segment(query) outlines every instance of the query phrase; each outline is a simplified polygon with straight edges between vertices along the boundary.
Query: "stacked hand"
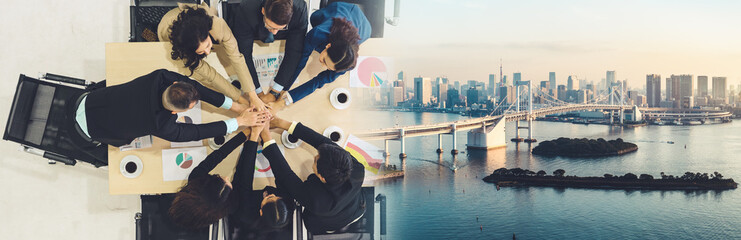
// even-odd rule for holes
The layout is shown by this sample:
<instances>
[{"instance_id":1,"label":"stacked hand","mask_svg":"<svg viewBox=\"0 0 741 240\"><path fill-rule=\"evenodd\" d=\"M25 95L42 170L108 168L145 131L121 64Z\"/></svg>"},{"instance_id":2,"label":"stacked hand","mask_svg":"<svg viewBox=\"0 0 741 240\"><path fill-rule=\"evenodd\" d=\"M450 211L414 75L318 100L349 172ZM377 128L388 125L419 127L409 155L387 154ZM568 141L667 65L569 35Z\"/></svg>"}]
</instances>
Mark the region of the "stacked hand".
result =
<instances>
[{"instance_id":1,"label":"stacked hand","mask_svg":"<svg viewBox=\"0 0 741 240\"><path fill-rule=\"evenodd\" d=\"M266 110L266 106L264 102L258 96L254 91L250 91L252 92L246 93L249 100L250 104L251 107L257 109L258 111L262 111Z\"/></svg>"},{"instance_id":2,"label":"stacked hand","mask_svg":"<svg viewBox=\"0 0 741 240\"><path fill-rule=\"evenodd\" d=\"M239 126L254 127L252 126L262 125L270 120L272 116L268 110L264 110L260 111L253 107L244 111L236 118Z\"/></svg>"}]
</instances>

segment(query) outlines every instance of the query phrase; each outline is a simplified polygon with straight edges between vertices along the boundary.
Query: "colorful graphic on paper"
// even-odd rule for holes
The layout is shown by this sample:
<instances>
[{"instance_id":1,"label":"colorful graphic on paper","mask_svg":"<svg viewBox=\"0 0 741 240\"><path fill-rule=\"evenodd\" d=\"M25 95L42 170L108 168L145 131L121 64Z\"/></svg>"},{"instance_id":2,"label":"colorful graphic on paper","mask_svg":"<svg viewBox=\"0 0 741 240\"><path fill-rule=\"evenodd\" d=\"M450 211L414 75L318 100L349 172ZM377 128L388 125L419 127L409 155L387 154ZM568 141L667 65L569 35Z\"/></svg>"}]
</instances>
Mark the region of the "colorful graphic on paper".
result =
<instances>
[{"instance_id":1,"label":"colorful graphic on paper","mask_svg":"<svg viewBox=\"0 0 741 240\"><path fill-rule=\"evenodd\" d=\"M162 150L163 181L178 181L187 179L188 176L192 170L196 166L206 158L207 154L207 148L202 146L202 147L189 148L167 149Z\"/></svg>"},{"instance_id":2,"label":"colorful graphic on paper","mask_svg":"<svg viewBox=\"0 0 741 240\"><path fill-rule=\"evenodd\" d=\"M264 86L271 86L270 82L271 83L274 79L277 74L280 65L284 57L284 53L274 53L276 54L254 55L253 60L254 64L260 84L264 92L270 89Z\"/></svg>"},{"instance_id":3,"label":"colorful graphic on paper","mask_svg":"<svg viewBox=\"0 0 741 240\"><path fill-rule=\"evenodd\" d=\"M263 151L262 146L258 146L257 153L257 155L255 163L255 168L254 177L274 177L270 164L268 160L262 153ZM284 151L279 145L279 149L283 155Z\"/></svg>"},{"instance_id":4,"label":"colorful graphic on paper","mask_svg":"<svg viewBox=\"0 0 741 240\"><path fill-rule=\"evenodd\" d=\"M357 61L357 65L354 69L350 71L350 87L359 88L375 88L383 86L384 84L388 84L388 76L393 74L389 74L392 70L391 64L392 62L391 58L370 56L360 56Z\"/></svg>"},{"instance_id":5,"label":"colorful graphic on paper","mask_svg":"<svg viewBox=\"0 0 741 240\"><path fill-rule=\"evenodd\" d=\"M186 153L181 153L179 154L178 154L175 161L178 166L183 169L188 169L193 164L193 160L192 156L191 156Z\"/></svg>"},{"instance_id":6,"label":"colorful graphic on paper","mask_svg":"<svg viewBox=\"0 0 741 240\"><path fill-rule=\"evenodd\" d=\"M346 143L345 149L356 159L362 164L364 165L365 169L375 174L378 174L379 169L384 160L383 151L379 149L373 145L358 138L350 134Z\"/></svg>"}]
</instances>

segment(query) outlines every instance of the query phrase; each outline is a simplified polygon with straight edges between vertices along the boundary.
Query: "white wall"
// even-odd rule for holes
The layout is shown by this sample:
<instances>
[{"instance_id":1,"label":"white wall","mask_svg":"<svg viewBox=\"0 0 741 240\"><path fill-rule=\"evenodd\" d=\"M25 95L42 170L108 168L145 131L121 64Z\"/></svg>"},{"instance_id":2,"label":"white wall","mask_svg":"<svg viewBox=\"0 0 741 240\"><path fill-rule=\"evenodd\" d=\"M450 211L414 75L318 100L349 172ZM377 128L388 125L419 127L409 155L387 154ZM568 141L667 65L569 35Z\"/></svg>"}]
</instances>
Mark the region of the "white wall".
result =
<instances>
[{"instance_id":1,"label":"white wall","mask_svg":"<svg viewBox=\"0 0 741 240\"><path fill-rule=\"evenodd\" d=\"M76 166L48 165L45 159L18 151L19 145L5 141L0 141L0 229L0 239L134 239L134 213L140 210L139 196L112 196L108 194L107 169L96 169L87 163L80 163ZM105 42L127 42L129 31L129 0L82 1L78 0L37 0L33 1L6 1L0 9L0 91L0 125L4 129L19 74L37 76L40 71L99 81L105 77Z\"/></svg>"}]
</instances>

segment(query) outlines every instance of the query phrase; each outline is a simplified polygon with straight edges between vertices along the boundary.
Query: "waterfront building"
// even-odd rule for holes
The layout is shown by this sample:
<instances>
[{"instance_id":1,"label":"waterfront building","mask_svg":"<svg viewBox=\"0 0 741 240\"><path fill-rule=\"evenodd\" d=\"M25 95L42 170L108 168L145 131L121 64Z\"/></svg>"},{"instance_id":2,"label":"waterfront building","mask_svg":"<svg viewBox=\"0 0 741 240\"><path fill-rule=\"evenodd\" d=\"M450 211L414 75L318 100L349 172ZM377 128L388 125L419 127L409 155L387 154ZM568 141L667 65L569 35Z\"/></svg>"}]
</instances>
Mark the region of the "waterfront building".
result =
<instances>
[{"instance_id":1,"label":"waterfront building","mask_svg":"<svg viewBox=\"0 0 741 240\"><path fill-rule=\"evenodd\" d=\"M698 76L697 79L697 91L696 95L702 97L707 96L708 94L708 76Z\"/></svg>"},{"instance_id":2,"label":"waterfront building","mask_svg":"<svg viewBox=\"0 0 741 240\"><path fill-rule=\"evenodd\" d=\"M426 77L418 77L414 78L414 90L415 100L419 103L423 105L427 105L430 103L432 95L431 80L430 78Z\"/></svg>"},{"instance_id":3,"label":"waterfront building","mask_svg":"<svg viewBox=\"0 0 741 240\"><path fill-rule=\"evenodd\" d=\"M657 74L647 74L646 77L646 92L647 102L649 107L659 107L661 100L661 76Z\"/></svg>"},{"instance_id":4,"label":"waterfront building","mask_svg":"<svg viewBox=\"0 0 741 240\"><path fill-rule=\"evenodd\" d=\"M722 102L722 104L726 104L727 103L726 98L726 88L727 86L726 77L713 77L712 80L713 87L712 90L712 95L713 99L716 99Z\"/></svg>"},{"instance_id":5,"label":"waterfront building","mask_svg":"<svg viewBox=\"0 0 741 240\"><path fill-rule=\"evenodd\" d=\"M693 75L683 74L684 75L679 75L680 87L680 97L682 100L682 108L691 108L695 106L691 103L693 103L694 93L694 79Z\"/></svg>"},{"instance_id":6,"label":"waterfront building","mask_svg":"<svg viewBox=\"0 0 741 240\"><path fill-rule=\"evenodd\" d=\"M680 92L680 79L678 75L671 75L671 77L666 79L666 100L669 101L674 101L673 108L679 108L680 106L681 97Z\"/></svg>"},{"instance_id":7,"label":"waterfront building","mask_svg":"<svg viewBox=\"0 0 741 240\"><path fill-rule=\"evenodd\" d=\"M455 106L460 104L460 100L459 91L456 89L449 89L447 92L447 105L446 103L447 108L452 108Z\"/></svg>"}]
</instances>

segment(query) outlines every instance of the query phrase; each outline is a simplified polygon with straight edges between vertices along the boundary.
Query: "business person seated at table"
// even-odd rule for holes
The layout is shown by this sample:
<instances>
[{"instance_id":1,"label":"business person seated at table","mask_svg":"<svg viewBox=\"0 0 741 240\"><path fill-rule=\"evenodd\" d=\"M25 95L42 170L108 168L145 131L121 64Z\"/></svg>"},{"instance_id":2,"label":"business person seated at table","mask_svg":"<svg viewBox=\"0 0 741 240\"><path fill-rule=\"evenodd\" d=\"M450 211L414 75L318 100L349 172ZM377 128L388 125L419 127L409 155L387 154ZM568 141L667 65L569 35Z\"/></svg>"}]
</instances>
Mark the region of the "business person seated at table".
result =
<instances>
[{"instance_id":1,"label":"business person seated at table","mask_svg":"<svg viewBox=\"0 0 741 240\"><path fill-rule=\"evenodd\" d=\"M263 95L264 90L276 97L284 90L289 90L293 81L293 77L301 57L308 22L306 2L302 0L243 0L233 14L229 23L237 40L240 52L244 55L259 97ZM274 85L263 88L260 84L252 56L254 40L259 40L265 43L269 43L285 38L285 54L273 81Z\"/></svg>"},{"instance_id":2,"label":"business person seated at table","mask_svg":"<svg viewBox=\"0 0 741 240\"><path fill-rule=\"evenodd\" d=\"M80 96L74 109L75 123L82 136L93 142L105 143L118 147L131 143L135 138L147 135L153 135L169 141L177 142L194 141L228 134L236 130L241 126L253 126L259 124L269 119L267 111L260 112L256 111L250 112L245 105L235 102L230 98L205 87L197 82L177 73L161 69L122 84L93 90ZM237 117L222 121L203 124L192 124L176 122L178 112L184 112L192 108L201 99L208 103L241 114Z\"/></svg>"},{"instance_id":3,"label":"business person seated at table","mask_svg":"<svg viewBox=\"0 0 741 240\"><path fill-rule=\"evenodd\" d=\"M247 103L261 111L265 109L265 105L256 94L253 81L243 56L239 51L236 40L226 22L221 18L211 15L211 9L204 3L199 5L193 4L178 3L178 7L171 10L164 15L158 26L158 36L161 41L169 41L172 45L172 51L170 57L183 63L190 71L190 76L207 86L212 88L241 103ZM230 77L238 79L241 86L241 91L224 78L211 66L203 60L211 52L212 48L221 48L225 54L217 55L221 64L225 67ZM248 98L243 98L243 92Z\"/></svg>"},{"instance_id":4,"label":"business person seated at table","mask_svg":"<svg viewBox=\"0 0 741 240\"><path fill-rule=\"evenodd\" d=\"M302 181L291 169L286 160L267 131L263 130L260 138L265 142L263 146L263 153L269 161L277 184L287 193L304 207L303 216L306 228L313 233L330 233L344 229L361 218L365 211L365 203L361 189L365 173L364 166L360 163L349 153L326 137L299 123L276 118L270 122L271 127L277 127L287 131L317 149L318 154L314 159L313 169L314 173L309 175L306 181Z\"/></svg>"},{"instance_id":5,"label":"business person seated at table","mask_svg":"<svg viewBox=\"0 0 741 240\"><path fill-rule=\"evenodd\" d=\"M218 149L207 156L190 174L186 185L177 192L168 213L175 223L185 228L194 230L209 226L225 216L229 216L232 235L232 239L292 239L290 223L294 207L292 199L283 196L287 196L275 188L268 186L261 190L252 190L258 138L264 125L246 129L238 134ZM243 145L232 182L225 176L208 174L239 145Z\"/></svg>"},{"instance_id":6,"label":"business person seated at table","mask_svg":"<svg viewBox=\"0 0 741 240\"><path fill-rule=\"evenodd\" d=\"M291 81L296 81L297 77L306 65L309 57L314 50L320 53L319 62L328 69L321 72L313 78L285 94L289 103L299 101L327 83L333 82L336 78L355 66L357 61L359 45L370 37L371 31L371 25L357 5L343 2L334 2L311 14L310 22L313 28L306 35L301 59ZM272 102L277 99L272 95L267 95L262 99L266 102Z\"/></svg>"}]
</instances>

